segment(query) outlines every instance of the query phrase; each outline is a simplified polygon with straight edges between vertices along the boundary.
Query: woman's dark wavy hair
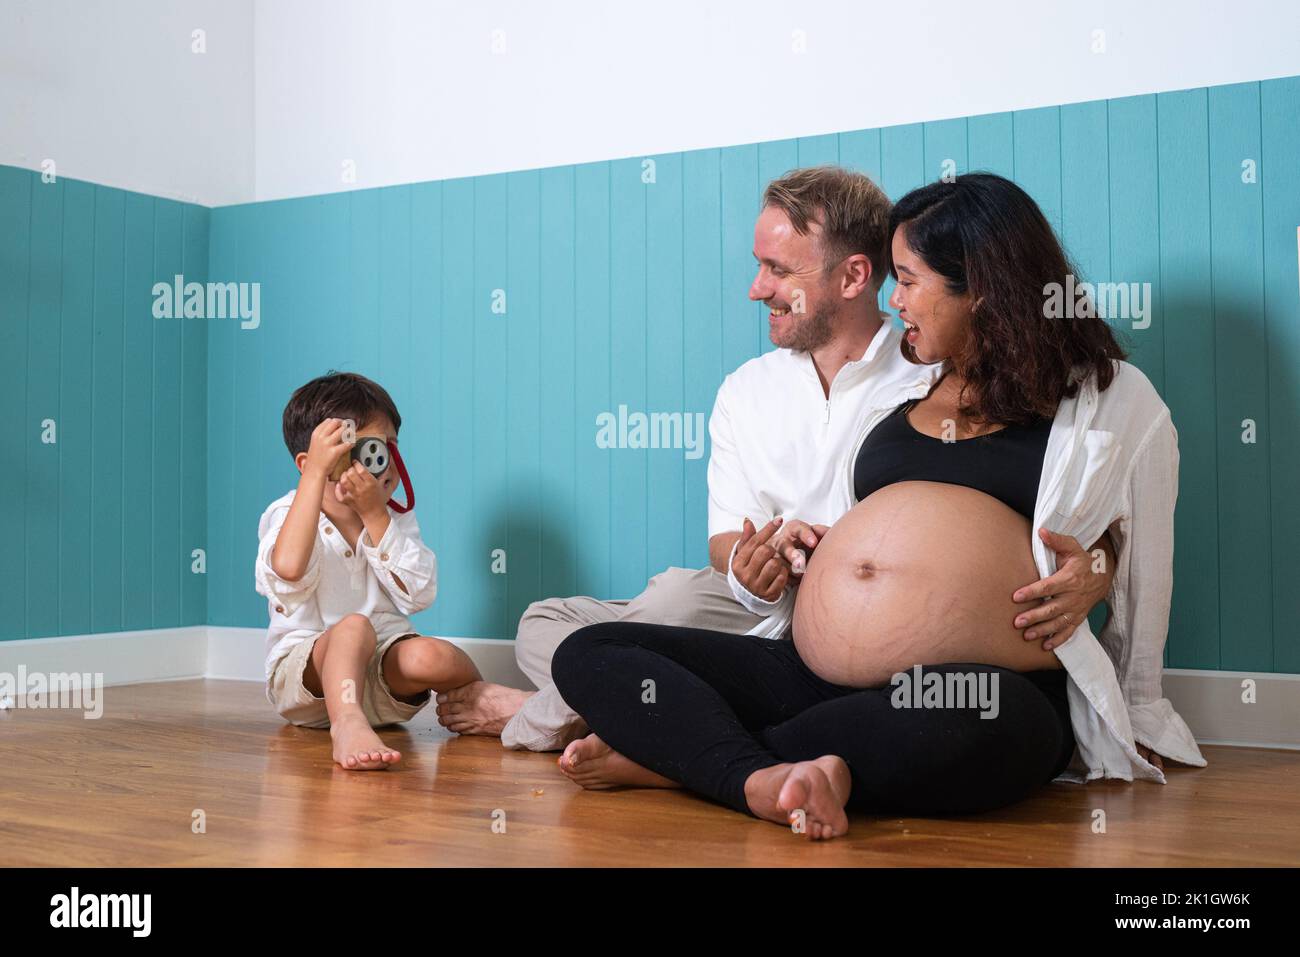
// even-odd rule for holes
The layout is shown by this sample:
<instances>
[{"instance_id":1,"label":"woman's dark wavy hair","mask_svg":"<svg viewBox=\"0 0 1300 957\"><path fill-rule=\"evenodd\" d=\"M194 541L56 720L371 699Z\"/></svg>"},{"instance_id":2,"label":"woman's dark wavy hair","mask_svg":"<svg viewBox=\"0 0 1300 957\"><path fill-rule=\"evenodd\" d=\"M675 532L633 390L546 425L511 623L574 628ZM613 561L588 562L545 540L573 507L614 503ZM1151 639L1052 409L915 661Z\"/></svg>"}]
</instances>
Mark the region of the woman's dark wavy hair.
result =
<instances>
[{"instance_id":1,"label":"woman's dark wavy hair","mask_svg":"<svg viewBox=\"0 0 1300 957\"><path fill-rule=\"evenodd\" d=\"M990 173L969 173L914 189L894 206L890 220L890 242L899 228L906 225L906 245L944 279L953 294L971 293L974 304L967 350L955 359L966 380L958 411L975 421L1022 425L1040 417L1053 418L1061 400L1078 392L1071 370L1080 365L1096 375L1099 390L1107 388L1115 376L1112 361L1126 356L1107 323L1079 300L1074 309L1093 313L1079 318L1048 318L1046 305L1048 283L1065 287L1067 275L1074 275L1076 287L1080 276L1036 202L1014 182ZM901 347L905 359L921 363L904 337ZM891 256L890 273L898 279Z\"/></svg>"}]
</instances>

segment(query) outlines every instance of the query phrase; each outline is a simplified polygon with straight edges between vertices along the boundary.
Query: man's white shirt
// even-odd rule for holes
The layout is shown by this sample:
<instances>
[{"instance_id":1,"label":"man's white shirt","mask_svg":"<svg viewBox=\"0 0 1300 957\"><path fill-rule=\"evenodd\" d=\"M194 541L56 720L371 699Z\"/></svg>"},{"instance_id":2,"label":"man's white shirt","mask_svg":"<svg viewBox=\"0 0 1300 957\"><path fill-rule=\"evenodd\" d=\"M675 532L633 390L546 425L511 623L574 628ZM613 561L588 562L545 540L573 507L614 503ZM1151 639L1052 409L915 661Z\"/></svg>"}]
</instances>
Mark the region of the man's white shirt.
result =
<instances>
[{"instance_id":1,"label":"man's white shirt","mask_svg":"<svg viewBox=\"0 0 1300 957\"><path fill-rule=\"evenodd\" d=\"M848 456L869 410L885 404L895 406L908 394L924 394L941 371L938 365L922 366L908 362L900 352L902 332L884 320L861 358L844 364L825 393L810 354L779 348L748 361L726 378L719 389L710 420L711 451L708 469L709 505L709 536L740 530L746 517L758 528L777 516L828 526L845 513L841 486ZM749 593L729 571L729 582L738 601L753 613L771 617L751 632L777 638L786 621L779 611L793 604L793 587L778 602L766 602Z\"/></svg>"},{"instance_id":2,"label":"man's white shirt","mask_svg":"<svg viewBox=\"0 0 1300 957\"><path fill-rule=\"evenodd\" d=\"M938 366L919 366L906 361L900 351L901 331L884 321L861 358L847 363L837 373L826 396L810 354L781 348L751 359L725 378L719 389L709 423L711 452L708 468L709 504L709 536L740 529L746 516L759 527L778 515L826 525L838 517L840 474L835 467L862 425L862 414L876 395L897 393L911 383L932 381L938 375Z\"/></svg>"}]
</instances>

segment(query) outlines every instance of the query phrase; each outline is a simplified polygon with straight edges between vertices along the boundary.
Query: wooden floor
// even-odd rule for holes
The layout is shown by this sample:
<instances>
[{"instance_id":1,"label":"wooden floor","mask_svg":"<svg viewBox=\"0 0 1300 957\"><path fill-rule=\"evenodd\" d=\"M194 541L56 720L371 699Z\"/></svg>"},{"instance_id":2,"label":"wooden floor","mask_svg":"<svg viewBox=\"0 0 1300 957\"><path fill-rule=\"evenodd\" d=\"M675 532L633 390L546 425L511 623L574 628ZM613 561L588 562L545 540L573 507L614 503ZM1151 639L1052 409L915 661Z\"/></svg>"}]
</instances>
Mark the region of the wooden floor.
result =
<instances>
[{"instance_id":1,"label":"wooden floor","mask_svg":"<svg viewBox=\"0 0 1300 957\"><path fill-rule=\"evenodd\" d=\"M0 861L17 866L392 865L518 866L849 865L1293 866L1300 862L1300 753L1207 747L1208 769L1173 769L1168 785L1109 783L1053 785L1015 808L965 819L904 819L854 815L848 837L821 845L678 791L583 792L558 773L553 755L505 751L495 739L453 737L438 726L430 708L404 729L383 731L384 740L406 753L402 765L386 772L348 773L334 767L327 733L287 727L271 711L260 684L210 680L106 688L103 718L86 721L78 711L9 710L0 717ZM1106 834L1093 833L1094 809L1105 809ZM195 810L204 812L207 833L192 833ZM493 812L504 812L505 833L493 833Z\"/></svg>"}]
</instances>

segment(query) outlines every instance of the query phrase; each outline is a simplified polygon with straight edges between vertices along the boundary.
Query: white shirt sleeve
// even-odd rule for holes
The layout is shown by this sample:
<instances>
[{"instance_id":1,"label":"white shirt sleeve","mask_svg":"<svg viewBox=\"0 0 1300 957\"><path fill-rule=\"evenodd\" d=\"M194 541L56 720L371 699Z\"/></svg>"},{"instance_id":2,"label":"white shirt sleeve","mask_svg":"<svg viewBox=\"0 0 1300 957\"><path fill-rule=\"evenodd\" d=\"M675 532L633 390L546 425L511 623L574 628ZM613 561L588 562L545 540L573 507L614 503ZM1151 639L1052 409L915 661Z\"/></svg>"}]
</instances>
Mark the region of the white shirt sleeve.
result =
<instances>
[{"instance_id":1,"label":"white shirt sleeve","mask_svg":"<svg viewBox=\"0 0 1300 957\"><path fill-rule=\"evenodd\" d=\"M1135 740L1162 755L1198 767L1206 764L1191 732L1162 691L1163 653L1167 638L1172 591L1174 512L1177 495L1179 455L1175 428L1167 416L1153 430L1136 454L1130 481L1131 516L1126 531L1127 542L1125 621L1117 622L1127 639L1120 682L1127 704Z\"/></svg>"},{"instance_id":2,"label":"white shirt sleeve","mask_svg":"<svg viewBox=\"0 0 1300 957\"><path fill-rule=\"evenodd\" d=\"M378 544L371 544L368 530L363 529L356 545L395 605L403 614L413 614L429 607L436 597L437 585L436 555L423 543L414 512L398 514L390 511L390 519L388 527ZM395 577L400 578L405 590L398 584Z\"/></svg>"},{"instance_id":3,"label":"white shirt sleeve","mask_svg":"<svg viewBox=\"0 0 1300 957\"><path fill-rule=\"evenodd\" d=\"M271 564L271 554L279 532L289 513L289 507L285 506L274 511L264 523L264 527L261 531L255 570L255 589L274 603L276 612L290 618L316 591L320 578L320 546L318 538L314 541L307 568L301 578L295 581L289 581L276 574Z\"/></svg>"},{"instance_id":4,"label":"white shirt sleeve","mask_svg":"<svg viewBox=\"0 0 1300 957\"><path fill-rule=\"evenodd\" d=\"M740 450L736 442L732 414L728 401L730 376L719 388L709 423L711 449L707 473L709 497L708 518L708 533L710 538L722 533L742 530L744 518L749 518L760 526L770 519L753 488L745 470Z\"/></svg>"}]
</instances>

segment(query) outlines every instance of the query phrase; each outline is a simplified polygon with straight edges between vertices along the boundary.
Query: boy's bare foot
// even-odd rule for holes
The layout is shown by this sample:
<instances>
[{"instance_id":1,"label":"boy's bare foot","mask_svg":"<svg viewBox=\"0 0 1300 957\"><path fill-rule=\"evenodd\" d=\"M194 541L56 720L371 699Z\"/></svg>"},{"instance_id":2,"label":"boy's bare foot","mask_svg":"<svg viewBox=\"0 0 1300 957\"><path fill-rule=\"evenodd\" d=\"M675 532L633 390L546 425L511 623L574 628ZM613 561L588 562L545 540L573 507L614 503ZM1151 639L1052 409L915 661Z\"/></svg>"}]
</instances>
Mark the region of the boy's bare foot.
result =
<instances>
[{"instance_id":1,"label":"boy's bare foot","mask_svg":"<svg viewBox=\"0 0 1300 957\"><path fill-rule=\"evenodd\" d=\"M656 788L679 788L678 783L643 767L613 749L594 733L584 738L571 742L558 759L559 768L571 780L587 789L607 789L619 787Z\"/></svg>"},{"instance_id":2,"label":"boy's bare foot","mask_svg":"<svg viewBox=\"0 0 1300 957\"><path fill-rule=\"evenodd\" d=\"M482 681L474 681L436 696L436 711L440 725L456 733L499 736L527 698L536 693Z\"/></svg>"},{"instance_id":3,"label":"boy's bare foot","mask_svg":"<svg viewBox=\"0 0 1300 957\"><path fill-rule=\"evenodd\" d=\"M369 770L384 769L401 760L401 753L386 746L370 726L364 715L357 713L331 722L330 732L333 743L333 758L342 767L349 770Z\"/></svg>"},{"instance_id":4,"label":"boy's bare foot","mask_svg":"<svg viewBox=\"0 0 1300 957\"><path fill-rule=\"evenodd\" d=\"M754 772L745 782L745 798L750 809L757 817L789 827L796 812L803 811L804 834L811 840L821 840L843 835L848 831L848 820L844 809L851 790L851 777L847 764L837 755L826 755L811 761L777 765Z\"/></svg>"}]
</instances>

